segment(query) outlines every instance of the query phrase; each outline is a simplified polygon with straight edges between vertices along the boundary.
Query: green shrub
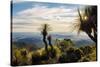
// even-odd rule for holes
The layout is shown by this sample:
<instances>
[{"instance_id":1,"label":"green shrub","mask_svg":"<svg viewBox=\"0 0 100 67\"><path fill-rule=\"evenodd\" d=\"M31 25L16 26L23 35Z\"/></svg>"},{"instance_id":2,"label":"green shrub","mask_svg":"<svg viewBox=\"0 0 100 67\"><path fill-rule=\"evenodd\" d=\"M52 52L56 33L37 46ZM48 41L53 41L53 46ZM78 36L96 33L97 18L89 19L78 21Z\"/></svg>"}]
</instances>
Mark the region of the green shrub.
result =
<instances>
[{"instance_id":1,"label":"green shrub","mask_svg":"<svg viewBox=\"0 0 100 67\"><path fill-rule=\"evenodd\" d=\"M41 57L39 52L34 52L32 55L32 64L40 64L41 62Z\"/></svg>"},{"instance_id":2,"label":"green shrub","mask_svg":"<svg viewBox=\"0 0 100 67\"><path fill-rule=\"evenodd\" d=\"M69 48L66 52L67 53L62 54L60 58L59 57L59 62L62 63L77 62L79 61L77 60L80 60L82 56L82 51L80 49L72 48L73 47Z\"/></svg>"},{"instance_id":3,"label":"green shrub","mask_svg":"<svg viewBox=\"0 0 100 67\"><path fill-rule=\"evenodd\" d=\"M91 46L84 46L86 47L81 47L79 48L83 51L84 55L86 55L91 54L93 50Z\"/></svg>"}]
</instances>

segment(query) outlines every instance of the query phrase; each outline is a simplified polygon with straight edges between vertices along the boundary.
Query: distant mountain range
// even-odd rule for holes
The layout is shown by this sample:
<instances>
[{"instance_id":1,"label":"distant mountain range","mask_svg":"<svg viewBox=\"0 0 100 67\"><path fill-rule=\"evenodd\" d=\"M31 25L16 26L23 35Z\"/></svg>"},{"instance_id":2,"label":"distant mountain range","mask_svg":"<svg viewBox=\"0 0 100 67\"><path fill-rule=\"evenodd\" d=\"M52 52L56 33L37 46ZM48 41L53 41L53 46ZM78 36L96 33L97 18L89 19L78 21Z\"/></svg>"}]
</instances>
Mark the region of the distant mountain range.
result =
<instances>
[{"instance_id":1,"label":"distant mountain range","mask_svg":"<svg viewBox=\"0 0 100 67\"><path fill-rule=\"evenodd\" d=\"M28 44L34 44L38 46L39 47L43 47L44 45L42 41L42 35L38 33L12 33L12 40L13 42L17 42L22 43L22 42ZM88 36L82 35L78 36L74 34L69 34L65 35L67 34L55 33L50 34L52 35L53 39L52 43L54 43L56 39L70 39L76 44L78 44L75 46L80 46L93 44L94 43L90 38L89 40Z\"/></svg>"}]
</instances>

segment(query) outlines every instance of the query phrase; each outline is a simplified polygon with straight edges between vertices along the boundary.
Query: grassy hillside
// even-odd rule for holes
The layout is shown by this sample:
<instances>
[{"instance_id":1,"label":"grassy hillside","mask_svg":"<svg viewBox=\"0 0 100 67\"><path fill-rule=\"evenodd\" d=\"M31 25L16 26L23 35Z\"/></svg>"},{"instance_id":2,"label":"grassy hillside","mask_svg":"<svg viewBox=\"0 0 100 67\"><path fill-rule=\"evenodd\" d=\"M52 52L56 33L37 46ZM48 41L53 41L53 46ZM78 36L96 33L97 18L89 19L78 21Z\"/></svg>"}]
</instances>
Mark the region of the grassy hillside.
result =
<instances>
[{"instance_id":1,"label":"grassy hillside","mask_svg":"<svg viewBox=\"0 0 100 67\"><path fill-rule=\"evenodd\" d=\"M64 40L60 42L56 42L54 46L53 44L53 48L52 50L49 46L48 49L48 54L47 51L46 52L45 48L41 48L36 50L31 49L35 46L26 47L22 47L20 48L15 45L17 44L12 44L12 65L16 66L19 65L27 65L34 64L32 65L43 64L49 64L60 63L64 63L79 62L83 62L96 61L96 47L95 45L87 46L79 47L79 48L74 46L76 45L70 40Z\"/></svg>"}]
</instances>

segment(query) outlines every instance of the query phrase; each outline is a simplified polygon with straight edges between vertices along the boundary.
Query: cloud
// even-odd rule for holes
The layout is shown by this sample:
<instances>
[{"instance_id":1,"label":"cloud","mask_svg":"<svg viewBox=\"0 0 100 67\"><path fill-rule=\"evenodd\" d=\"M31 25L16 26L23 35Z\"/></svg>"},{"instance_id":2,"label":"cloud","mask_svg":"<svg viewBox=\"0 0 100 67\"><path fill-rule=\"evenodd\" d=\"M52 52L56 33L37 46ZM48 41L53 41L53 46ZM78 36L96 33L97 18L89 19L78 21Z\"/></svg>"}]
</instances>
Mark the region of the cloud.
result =
<instances>
[{"instance_id":1,"label":"cloud","mask_svg":"<svg viewBox=\"0 0 100 67\"><path fill-rule=\"evenodd\" d=\"M77 16L77 12L75 8L73 9L72 8L68 8L69 9L66 8L61 6L61 7L53 7L53 8L49 8L47 6L36 6L32 8L26 9L26 10L21 11L17 13L19 16L24 16L26 18L27 16L28 18L39 19L39 20L58 20L59 19L59 22L60 20L65 20L66 22L67 18L72 18L72 17L76 17ZM66 19L66 20L65 20ZM71 20L71 19L70 20Z\"/></svg>"},{"instance_id":2,"label":"cloud","mask_svg":"<svg viewBox=\"0 0 100 67\"><path fill-rule=\"evenodd\" d=\"M13 31L16 32L39 32L38 28L42 25L41 24L47 23L48 24L52 27L52 31L55 32L65 32L65 28L67 33L67 31L69 31L68 27L72 24L70 23L77 22L75 21L78 17L77 10L76 8L67 8L63 6L55 7L51 7L51 8L46 5L35 5L31 8L30 8L23 10L19 12L17 12L17 15L13 17L13 28L14 26Z\"/></svg>"},{"instance_id":3,"label":"cloud","mask_svg":"<svg viewBox=\"0 0 100 67\"><path fill-rule=\"evenodd\" d=\"M14 3L18 3L25 2L25 0L12 0L13 2Z\"/></svg>"},{"instance_id":4,"label":"cloud","mask_svg":"<svg viewBox=\"0 0 100 67\"><path fill-rule=\"evenodd\" d=\"M72 15L74 13L75 16L74 10L75 12L76 10L77 9L65 8L61 6L62 7L57 7L49 8L46 6L35 6L35 7L24 10L20 12L18 12L18 16L19 15L23 16L21 15L26 16L50 16L57 15L55 16L59 15L57 16L62 15L68 16L67 15L67 14L70 15L68 14Z\"/></svg>"}]
</instances>

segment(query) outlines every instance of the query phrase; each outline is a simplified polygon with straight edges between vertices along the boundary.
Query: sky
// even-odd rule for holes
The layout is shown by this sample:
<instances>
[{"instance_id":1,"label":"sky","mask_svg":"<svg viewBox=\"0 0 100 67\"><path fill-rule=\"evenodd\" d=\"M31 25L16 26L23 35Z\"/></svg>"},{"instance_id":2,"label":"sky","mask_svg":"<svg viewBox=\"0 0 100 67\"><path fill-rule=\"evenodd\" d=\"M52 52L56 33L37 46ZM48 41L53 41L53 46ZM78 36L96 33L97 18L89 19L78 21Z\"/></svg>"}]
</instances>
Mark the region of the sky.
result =
<instances>
[{"instance_id":1,"label":"sky","mask_svg":"<svg viewBox=\"0 0 100 67\"><path fill-rule=\"evenodd\" d=\"M80 8L82 9L86 6L81 5L69 4L51 3L38 2L30 1L26 1L14 0L12 4L12 28L13 26L12 32L40 32L41 25L47 23L45 24L49 24L51 28L51 32L73 32L71 31L74 27L73 26L73 24L79 23L78 18L79 20L77 9Z\"/></svg>"}]
</instances>

